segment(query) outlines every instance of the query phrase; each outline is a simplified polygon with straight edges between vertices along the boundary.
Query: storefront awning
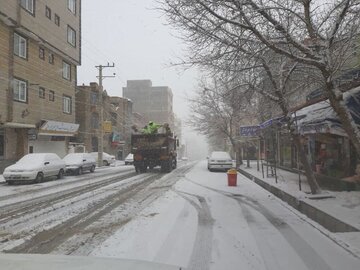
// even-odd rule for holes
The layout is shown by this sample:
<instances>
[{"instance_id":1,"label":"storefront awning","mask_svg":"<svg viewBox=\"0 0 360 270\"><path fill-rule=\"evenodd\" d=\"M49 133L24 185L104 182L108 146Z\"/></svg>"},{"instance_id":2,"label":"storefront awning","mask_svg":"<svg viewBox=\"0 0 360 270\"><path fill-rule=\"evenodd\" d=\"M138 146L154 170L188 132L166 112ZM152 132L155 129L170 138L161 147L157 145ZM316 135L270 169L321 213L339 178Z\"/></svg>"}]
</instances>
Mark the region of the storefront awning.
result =
<instances>
[{"instance_id":1,"label":"storefront awning","mask_svg":"<svg viewBox=\"0 0 360 270\"><path fill-rule=\"evenodd\" d=\"M296 112L297 124L299 128L300 133L304 134L315 133L327 133L334 134L342 136L347 136L337 115L329 103L329 101L323 101L304 108ZM356 88L344 94L344 100L348 110L349 110L355 122L360 129L360 88Z\"/></svg>"},{"instance_id":2,"label":"storefront awning","mask_svg":"<svg viewBox=\"0 0 360 270\"><path fill-rule=\"evenodd\" d=\"M40 126L38 135L49 136L73 136L77 134L79 128L79 124L70 123L54 121L47 120Z\"/></svg>"}]
</instances>

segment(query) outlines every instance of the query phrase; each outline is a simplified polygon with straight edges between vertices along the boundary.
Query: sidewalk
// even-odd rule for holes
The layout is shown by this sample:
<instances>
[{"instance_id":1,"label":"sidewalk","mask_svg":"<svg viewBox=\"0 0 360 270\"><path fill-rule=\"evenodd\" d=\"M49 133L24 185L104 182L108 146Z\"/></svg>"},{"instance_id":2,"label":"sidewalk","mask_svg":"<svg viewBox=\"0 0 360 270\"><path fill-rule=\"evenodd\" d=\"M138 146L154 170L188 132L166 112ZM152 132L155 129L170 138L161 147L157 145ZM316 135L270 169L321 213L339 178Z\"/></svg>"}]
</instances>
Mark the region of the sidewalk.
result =
<instances>
[{"instance_id":1,"label":"sidewalk","mask_svg":"<svg viewBox=\"0 0 360 270\"><path fill-rule=\"evenodd\" d=\"M299 175L288 171L277 168L277 184L274 177L266 177L266 168L264 165L264 179L263 177L260 163L260 170L257 171L257 161L251 161L250 168L246 168L246 164L240 166L239 171L246 176L288 203L295 208L312 219L325 227L333 228L332 232L349 232L354 231L351 227L360 231L360 191L344 191L338 192L334 191L322 190L322 195L328 198L323 198L319 196L310 194L310 189L305 176L300 174L302 191L299 190ZM357 237L358 247L360 247L359 234L357 231L356 236L351 233L353 237ZM337 221L330 218L338 219L339 222L343 222L345 226L338 226ZM324 224L329 222L334 224ZM327 216L329 214L330 222ZM345 227L349 224L349 228Z\"/></svg>"}]
</instances>

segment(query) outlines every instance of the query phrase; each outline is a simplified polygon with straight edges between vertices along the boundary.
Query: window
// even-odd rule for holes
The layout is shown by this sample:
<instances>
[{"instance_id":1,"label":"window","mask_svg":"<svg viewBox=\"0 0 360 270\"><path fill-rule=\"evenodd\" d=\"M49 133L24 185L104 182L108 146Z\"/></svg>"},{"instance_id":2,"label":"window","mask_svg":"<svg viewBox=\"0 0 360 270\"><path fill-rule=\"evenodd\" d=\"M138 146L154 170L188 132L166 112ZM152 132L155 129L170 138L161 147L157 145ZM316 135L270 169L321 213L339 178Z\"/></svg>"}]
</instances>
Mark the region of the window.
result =
<instances>
[{"instance_id":1,"label":"window","mask_svg":"<svg viewBox=\"0 0 360 270\"><path fill-rule=\"evenodd\" d=\"M76 45L76 33L74 29L69 26L68 25L67 32L67 39L68 43L75 47Z\"/></svg>"},{"instance_id":2,"label":"window","mask_svg":"<svg viewBox=\"0 0 360 270\"><path fill-rule=\"evenodd\" d=\"M27 102L27 82L19 79L14 79L13 90L13 96L14 100L22 102Z\"/></svg>"},{"instance_id":3,"label":"window","mask_svg":"<svg viewBox=\"0 0 360 270\"><path fill-rule=\"evenodd\" d=\"M68 0L68 8L72 13L76 14L76 0Z\"/></svg>"},{"instance_id":4,"label":"window","mask_svg":"<svg viewBox=\"0 0 360 270\"><path fill-rule=\"evenodd\" d=\"M69 114L71 114L72 108L71 109L72 105L72 98L68 96L63 96L63 112Z\"/></svg>"},{"instance_id":5,"label":"window","mask_svg":"<svg viewBox=\"0 0 360 270\"><path fill-rule=\"evenodd\" d=\"M43 87L39 87L39 97L43 99L45 99L45 89Z\"/></svg>"},{"instance_id":6,"label":"window","mask_svg":"<svg viewBox=\"0 0 360 270\"><path fill-rule=\"evenodd\" d=\"M20 3L21 7L22 7L26 10L32 14L34 14L34 0L21 0Z\"/></svg>"},{"instance_id":7,"label":"window","mask_svg":"<svg viewBox=\"0 0 360 270\"><path fill-rule=\"evenodd\" d=\"M54 101L55 99L55 95L54 91L50 90L49 93L49 101Z\"/></svg>"},{"instance_id":8,"label":"window","mask_svg":"<svg viewBox=\"0 0 360 270\"><path fill-rule=\"evenodd\" d=\"M56 13L55 15L55 24L58 26L60 26L60 18Z\"/></svg>"},{"instance_id":9,"label":"window","mask_svg":"<svg viewBox=\"0 0 360 270\"><path fill-rule=\"evenodd\" d=\"M116 127L117 125L117 113L111 112L110 114L111 120L110 118L112 125L112 126Z\"/></svg>"},{"instance_id":10,"label":"window","mask_svg":"<svg viewBox=\"0 0 360 270\"><path fill-rule=\"evenodd\" d=\"M27 57L27 39L16 33L14 33L14 54L18 56L26 59Z\"/></svg>"},{"instance_id":11,"label":"window","mask_svg":"<svg viewBox=\"0 0 360 270\"><path fill-rule=\"evenodd\" d=\"M98 101L98 93L95 91L91 91L91 95L90 100L91 98L90 102L91 100L91 105L96 105Z\"/></svg>"},{"instance_id":12,"label":"window","mask_svg":"<svg viewBox=\"0 0 360 270\"><path fill-rule=\"evenodd\" d=\"M39 50L39 58L44 60L45 58L45 49L40 47Z\"/></svg>"},{"instance_id":13,"label":"window","mask_svg":"<svg viewBox=\"0 0 360 270\"><path fill-rule=\"evenodd\" d=\"M49 53L49 62L50 64L54 64L54 54L53 53Z\"/></svg>"},{"instance_id":14,"label":"window","mask_svg":"<svg viewBox=\"0 0 360 270\"><path fill-rule=\"evenodd\" d=\"M65 62L63 62L63 78L69 80L71 80L71 68L70 64L69 64Z\"/></svg>"},{"instance_id":15,"label":"window","mask_svg":"<svg viewBox=\"0 0 360 270\"><path fill-rule=\"evenodd\" d=\"M92 113L91 116L91 128L96 129L100 128L99 127L99 115L96 113Z\"/></svg>"},{"instance_id":16,"label":"window","mask_svg":"<svg viewBox=\"0 0 360 270\"><path fill-rule=\"evenodd\" d=\"M46 12L45 13L47 18L51 20L51 9L50 8L46 6Z\"/></svg>"}]
</instances>

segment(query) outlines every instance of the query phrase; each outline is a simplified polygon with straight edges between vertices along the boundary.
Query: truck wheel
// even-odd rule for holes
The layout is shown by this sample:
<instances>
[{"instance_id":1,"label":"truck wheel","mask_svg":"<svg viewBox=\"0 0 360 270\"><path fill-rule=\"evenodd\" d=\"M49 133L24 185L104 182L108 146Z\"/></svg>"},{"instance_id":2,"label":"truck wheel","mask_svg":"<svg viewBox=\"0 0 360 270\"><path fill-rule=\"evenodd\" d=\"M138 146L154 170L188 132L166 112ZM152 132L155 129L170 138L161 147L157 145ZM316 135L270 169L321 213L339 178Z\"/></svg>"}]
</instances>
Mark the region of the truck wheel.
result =
<instances>
[{"instance_id":1,"label":"truck wheel","mask_svg":"<svg viewBox=\"0 0 360 270\"><path fill-rule=\"evenodd\" d=\"M172 161L172 169L176 169L177 165L177 161L178 160L174 159Z\"/></svg>"},{"instance_id":2,"label":"truck wheel","mask_svg":"<svg viewBox=\"0 0 360 270\"><path fill-rule=\"evenodd\" d=\"M146 165L142 165L140 168L140 172L142 173L146 173L147 169L147 166Z\"/></svg>"}]
</instances>

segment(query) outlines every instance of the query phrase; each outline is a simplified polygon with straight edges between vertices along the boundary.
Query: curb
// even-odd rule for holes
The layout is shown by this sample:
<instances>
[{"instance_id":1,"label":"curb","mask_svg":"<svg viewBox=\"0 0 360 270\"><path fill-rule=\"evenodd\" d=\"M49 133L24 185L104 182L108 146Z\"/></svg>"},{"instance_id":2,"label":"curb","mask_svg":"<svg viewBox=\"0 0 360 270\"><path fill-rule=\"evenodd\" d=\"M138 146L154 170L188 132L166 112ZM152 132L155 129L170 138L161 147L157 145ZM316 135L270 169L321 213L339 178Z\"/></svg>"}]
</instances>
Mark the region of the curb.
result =
<instances>
[{"instance_id":1,"label":"curb","mask_svg":"<svg viewBox=\"0 0 360 270\"><path fill-rule=\"evenodd\" d=\"M260 186L271 193L297 210L319 224L331 232L337 233L340 232L359 232L360 230L332 216L327 213L320 210L309 204L301 199L297 198L290 194L258 178L247 172L242 169L237 170L246 177L253 181Z\"/></svg>"}]
</instances>

